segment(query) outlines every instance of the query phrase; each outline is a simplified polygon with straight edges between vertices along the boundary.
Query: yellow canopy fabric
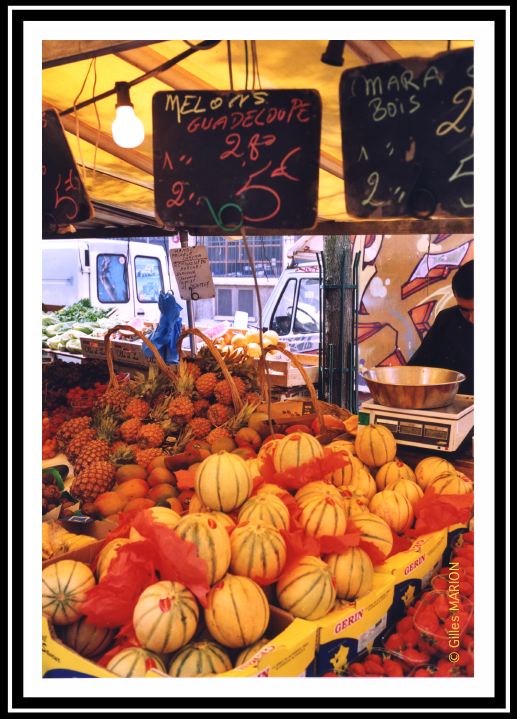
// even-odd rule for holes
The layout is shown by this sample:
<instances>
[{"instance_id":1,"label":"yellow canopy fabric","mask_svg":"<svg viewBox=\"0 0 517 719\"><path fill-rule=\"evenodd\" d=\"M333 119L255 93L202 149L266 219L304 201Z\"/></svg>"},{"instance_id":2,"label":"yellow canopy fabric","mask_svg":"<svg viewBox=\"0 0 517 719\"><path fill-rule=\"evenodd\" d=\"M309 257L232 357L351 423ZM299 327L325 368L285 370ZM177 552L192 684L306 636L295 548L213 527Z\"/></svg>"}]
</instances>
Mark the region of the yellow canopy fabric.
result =
<instances>
[{"instance_id":1,"label":"yellow canopy fabric","mask_svg":"<svg viewBox=\"0 0 517 719\"><path fill-rule=\"evenodd\" d=\"M197 52L158 77L146 80L130 88L135 111L145 126L145 141L135 150L120 150L111 139L111 129L115 108L115 95L111 96L66 117L67 139L78 165L84 164L84 181L92 199L120 206L154 216L154 204L152 165L152 97L156 92L171 89L230 89L230 77L227 43L223 41L211 49ZM379 61L379 57L389 60L398 57L430 57L447 49L447 41L351 41L346 43L343 67L333 67L320 62L328 41L280 40L256 40L260 86L264 89L317 89L321 96L323 109L318 214L321 220L345 221L353 219L346 213L342 172L341 137L338 90L340 78L344 70L366 64L370 60ZM61 111L110 89L119 81L130 81L187 49L186 41L167 41L94 58L66 63L43 69L43 107L52 106ZM234 89L246 89L246 58L244 41L231 40L232 73ZM259 78L252 76L251 58L248 52L247 89L259 88ZM451 41L451 49L473 46L469 41ZM81 41L83 51L88 48L88 41Z\"/></svg>"}]
</instances>

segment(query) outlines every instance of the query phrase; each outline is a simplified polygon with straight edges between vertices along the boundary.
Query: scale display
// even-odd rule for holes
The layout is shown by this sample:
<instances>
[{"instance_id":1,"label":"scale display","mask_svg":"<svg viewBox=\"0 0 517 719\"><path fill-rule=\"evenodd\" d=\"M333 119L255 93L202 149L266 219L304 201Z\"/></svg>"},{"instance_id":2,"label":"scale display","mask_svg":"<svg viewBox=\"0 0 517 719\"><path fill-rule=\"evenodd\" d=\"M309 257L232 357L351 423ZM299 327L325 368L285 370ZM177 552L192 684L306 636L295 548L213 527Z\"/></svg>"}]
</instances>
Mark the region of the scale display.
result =
<instances>
[{"instance_id":1,"label":"scale display","mask_svg":"<svg viewBox=\"0 0 517 719\"><path fill-rule=\"evenodd\" d=\"M376 404L372 401L363 402L359 412L359 424L381 424L391 431L398 443L415 447L430 448L445 452L452 452L456 450L473 427L474 415L474 398L469 395L457 395L455 401L449 406L432 410L404 410Z\"/></svg>"}]
</instances>

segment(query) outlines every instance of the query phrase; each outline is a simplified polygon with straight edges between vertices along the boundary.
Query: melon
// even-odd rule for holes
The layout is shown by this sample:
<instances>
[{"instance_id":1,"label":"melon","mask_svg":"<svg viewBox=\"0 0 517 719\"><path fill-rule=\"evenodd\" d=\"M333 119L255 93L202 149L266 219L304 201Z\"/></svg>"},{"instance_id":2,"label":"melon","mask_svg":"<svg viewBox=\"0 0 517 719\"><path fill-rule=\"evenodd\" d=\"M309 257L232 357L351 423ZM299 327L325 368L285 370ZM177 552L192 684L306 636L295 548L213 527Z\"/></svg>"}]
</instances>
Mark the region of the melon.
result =
<instances>
[{"instance_id":1,"label":"melon","mask_svg":"<svg viewBox=\"0 0 517 719\"><path fill-rule=\"evenodd\" d=\"M347 521L346 516L341 501L341 497L337 500L329 496L316 496L305 504L302 509L298 521L305 533L311 536L318 537L330 535L337 537L345 533Z\"/></svg>"},{"instance_id":2,"label":"melon","mask_svg":"<svg viewBox=\"0 0 517 719\"><path fill-rule=\"evenodd\" d=\"M259 585L248 577L237 576L227 573L223 579L210 590L208 597L208 605L205 611L205 618L206 626L211 636L222 645L232 648L243 648L259 640L264 634L269 623L270 611L265 593Z\"/></svg>"},{"instance_id":3,"label":"melon","mask_svg":"<svg viewBox=\"0 0 517 719\"><path fill-rule=\"evenodd\" d=\"M274 467L277 472L281 472L291 469L296 469L314 459L323 457L323 448L319 441L313 436L306 432L293 432L280 440L274 451L273 457Z\"/></svg>"},{"instance_id":4,"label":"melon","mask_svg":"<svg viewBox=\"0 0 517 719\"><path fill-rule=\"evenodd\" d=\"M333 451L344 451L349 453L355 456L355 441L351 440L334 440L326 446Z\"/></svg>"},{"instance_id":5,"label":"melon","mask_svg":"<svg viewBox=\"0 0 517 719\"><path fill-rule=\"evenodd\" d=\"M168 669L168 674L173 677L195 677L208 674L219 674L232 669L232 664L230 658L223 648L213 642L201 641L187 644L173 656Z\"/></svg>"},{"instance_id":6,"label":"melon","mask_svg":"<svg viewBox=\"0 0 517 719\"><path fill-rule=\"evenodd\" d=\"M335 486L338 487L349 484L357 472L363 465L362 461L357 458L350 450L339 449L332 445L340 445L340 442L334 442L327 446L334 452L338 452L345 455L349 462L342 467L327 475L327 479L330 479Z\"/></svg>"},{"instance_id":7,"label":"melon","mask_svg":"<svg viewBox=\"0 0 517 719\"><path fill-rule=\"evenodd\" d=\"M428 485L426 492L428 492L431 486L436 494L455 494L459 495L469 493L473 491L473 483L468 477L458 472L455 471L451 472L445 472L433 478Z\"/></svg>"},{"instance_id":8,"label":"melon","mask_svg":"<svg viewBox=\"0 0 517 719\"><path fill-rule=\"evenodd\" d=\"M386 557L391 553L393 546L393 537L391 529L384 519L379 516L368 511L362 514L356 515L351 519L361 534L361 539L373 545Z\"/></svg>"},{"instance_id":9,"label":"melon","mask_svg":"<svg viewBox=\"0 0 517 719\"><path fill-rule=\"evenodd\" d=\"M115 636L116 630L97 626L87 622L87 618L83 616L78 621L66 626L62 634L62 638L66 645L85 658L90 658L102 654L107 651Z\"/></svg>"},{"instance_id":10,"label":"melon","mask_svg":"<svg viewBox=\"0 0 517 719\"><path fill-rule=\"evenodd\" d=\"M144 510L144 513L150 515L154 521L161 523L173 528L177 525L181 518L178 513L171 509L164 507L155 506Z\"/></svg>"},{"instance_id":11,"label":"melon","mask_svg":"<svg viewBox=\"0 0 517 719\"><path fill-rule=\"evenodd\" d=\"M351 547L342 553L327 555L326 561L332 572L336 581L336 594L338 599L345 599L349 601L354 601L368 593L373 587L374 570L372 562L368 554L362 549L358 547Z\"/></svg>"},{"instance_id":12,"label":"melon","mask_svg":"<svg viewBox=\"0 0 517 719\"><path fill-rule=\"evenodd\" d=\"M55 625L65 625L74 623L82 616L81 605L86 600L88 590L95 586L95 578L88 565L80 561L68 560L62 560L46 567L42 572L42 606L43 614L49 618Z\"/></svg>"},{"instance_id":13,"label":"melon","mask_svg":"<svg viewBox=\"0 0 517 719\"><path fill-rule=\"evenodd\" d=\"M180 519L175 529L177 535L182 539L196 545L199 557L207 563L208 582L211 586L225 575L230 564L231 554L230 538L226 529L211 513L195 513L187 515Z\"/></svg>"},{"instance_id":14,"label":"melon","mask_svg":"<svg viewBox=\"0 0 517 719\"><path fill-rule=\"evenodd\" d=\"M363 464L354 475L350 483L342 486L356 494L365 496L370 501L377 491L376 484L374 478L365 466Z\"/></svg>"},{"instance_id":15,"label":"melon","mask_svg":"<svg viewBox=\"0 0 517 719\"><path fill-rule=\"evenodd\" d=\"M196 472L195 485L195 490L202 503L213 510L230 512L241 506L251 494L253 482L246 462L240 456L227 452L222 451L211 455L202 461Z\"/></svg>"},{"instance_id":16,"label":"melon","mask_svg":"<svg viewBox=\"0 0 517 719\"><path fill-rule=\"evenodd\" d=\"M199 610L195 597L188 589L178 582L173 582L164 580L151 585L145 589L139 597L133 612L133 625L136 636L142 647L158 654L174 652L189 642L196 631L199 617Z\"/></svg>"},{"instance_id":17,"label":"melon","mask_svg":"<svg viewBox=\"0 0 517 719\"><path fill-rule=\"evenodd\" d=\"M308 620L314 620L322 618L333 608L336 598L335 580L329 566L322 559L312 556L304 556L287 572L282 575L276 584L277 599L282 608L292 613L294 616Z\"/></svg>"},{"instance_id":18,"label":"melon","mask_svg":"<svg viewBox=\"0 0 517 719\"><path fill-rule=\"evenodd\" d=\"M261 466L264 461L268 457L272 459L281 440L282 439L272 439L263 443L261 447L258 452L256 460L259 460Z\"/></svg>"},{"instance_id":19,"label":"melon","mask_svg":"<svg viewBox=\"0 0 517 719\"><path fill-rule=\"evenodd\" d=\"M393 491L403 494L409 501L414 509L416 503L422 498L424 493L418 484L414 481L407 479L398 479L391 483L388 488Z\"/></svg>"},{"instance_id":20,"label":"melon","mask_svg":"<svg viewBox=\"0 0 517 719\"><path fill-rule=\"evenodd\" d=\"M249 521L238 525L233 531L231 537L231 572L236 575L247 576L261 583L269 583L274 581L283 570L286 560L286 543L279 530L268 524L261 522Z\"/></svg>"},{"instance_id":21,"label":"melon","mask_svg":"<svg viewBox=\"0 0 517 719\"><path fill-rule=\"evenodd\" d=\"M144 649L137 647L131 647L122 650L112 657L105 669L121 677L134 678L145 677L146 673L151 669L157 669L165 673L166 669L160 658L153 653Z\"/></svg>"},{"instance_id":22,"label":"melon","mask_svg":"<svg viewBox=\"0 0 517 719\"><path fill-rule=\"evenodd\" d=\"M232 517L223 512L211 511L208 513L222 526L226 528L235 528L236 524Z\"/></svg>"},{"instance_id":23,"label":"melon","mask_svg":"<svg viewBox=\"0 0 517 719\"><path fill-rule=\"evenodd\" d=\"M283 495L290 494L285 489L276 484L270 483L265 483L259 487L256 493L257 495L262 494L271 494L276 495L280 497Z\"/></svg>"},{"instance_id":24,"label":"melon","mask_svg":"<svg viewBox=\"0 0 517 719\"><path fill-rule=\"evenodd\" d=\"M108 542L99 553L97 557L97 562L95 571L98 582L99 580L100 582L107 572L110 564L117 554L119 549L130 542L129 538L119 537Z\"/></svg>"},{"instance_id":25,"label":"melon","mask_svg":"<svg viewBox=\"0 0 517 719\"><path fill-rule=\"evenodd\" d=\"M416 465L415 472L416 480L421 489L425 491L430 482L437 476L446 472L454 472L456 467L443 457L435 456L431 456L423 459Z\"/></svg>"},{"instance_id":26,"label":"melon","mask_svg":"<svg viewBox=\"0 0 517 719\"><path fill-rule=\"evenodd\" d=\"M235 663L235 667L237 667L253 659L253 658L261 648L269 643L269 641L267 638L263 638L242 650L238 656Z\"/></svg>"},{"instance_id":27,"label":"melon","mask_svg":"<svg viewBox=\"0 0 517 719\"><path fill-rule=\"evenodd\" d=\"M364 495L353 492L346 487L342 487L340 492L342 496L343 508L345 512L345 516L348 518L368 511L369 503L369 499Z\"/></svg>"},{"instance_id":28,"label":"melon","mask_svg":"<svg viewBox=\"0 0 517 719\"><path fill-rule=\"evenodd\" d=\"M375 478L378 491L381 491L395 481L401 479L416 482L416 478L412 469L406 464L397 459L395 459L382 465L377 471Z\"/></svg>"},{"instance_id":29,"label":"melon","mask_svg":"<svg viewBox=\"0 0 517 719\"><path fill-rule=\"evenodd\" d=\"M261 475L261 466L262 464L260 459L258 457L246 460L247 465L250 473L251 478L254 479Z\"/></svg>"},{"instance_id":30,"label":"melon","mask_svg":"<svg viewBox=\"0 0 517 719\"><path fill-rule=\"evenodd\" d=\"M290 523L290 515L286 505L279 497L271 493L262 493L254 496L247 500L241 508L238 517L239 523L246 521L259 521L270 525L278 529L289 529Z\"/></svg>"},{"instance_id":31,"label":"melon","mask_svg":"<svg viewBox=\"0 0 517 719\"><path fill-rule=\"evenodd\" d=\"M395 533L402 533L411 527L414 520L414 513L413 508L410 502L402 493L394 491L390 489L385 489L374 496L370 502L369 507L370 512L382 518Z\"/></svg>"},{"instance_id":32,"label":"melon","mask_svg":"<svg viewBox=\"0 0 517 719\"><path fill-rule=\"evenodd\" d=\"M343 499L339 489L331 483L324 481L313 481L307 483L295 493L295 500L302 509L308 501L310 501L316 497L331 497L340 503L342 503Z\"/></svg>"},{"instance_id":33,"label":"melon","mask_svg":"<svg viewBox=\"0 0 517 719\"><path fill-rule=\"evenodd\" d=\"M199 496L195 492L190 499L188 510L189 513L197 513L202 512L211 511L210 508L203 504Z\"/></svg>"},{"instance_id":34,"label":"melon","mask_svg":"<svg viewBox=\"0 0 517 719\"><path fill-rule=\"evenodd\" d=\"M395 460L397 446L395 438L391 431L382 425L376 424L362 425L358 427L357 434L355 441L355 450L358 457L363 463L370 467L379 467L386 463Z\"/></svg>"}]
</instances>

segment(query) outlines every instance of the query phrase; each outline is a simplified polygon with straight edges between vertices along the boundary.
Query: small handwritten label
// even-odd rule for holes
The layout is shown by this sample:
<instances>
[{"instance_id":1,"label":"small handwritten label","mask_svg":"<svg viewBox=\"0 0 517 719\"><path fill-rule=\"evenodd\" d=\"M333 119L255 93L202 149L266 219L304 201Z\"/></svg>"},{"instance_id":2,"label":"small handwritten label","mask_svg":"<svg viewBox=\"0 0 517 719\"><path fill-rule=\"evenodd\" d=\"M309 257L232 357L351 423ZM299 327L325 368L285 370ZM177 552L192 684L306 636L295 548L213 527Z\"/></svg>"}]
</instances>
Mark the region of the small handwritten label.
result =
<instances>
[{"instance_id":1,"label":"small handwritten label","mask_svg":"<svg viewBox=\"0 0 517 719\"><path fill-rule=\"evenodd\" d=\"M187 300L194 300L207 299L215 297L215 290L206 247L202 246L196 246L170 250L170 259L177 282L181 298Z\"/></svg>"}]
</instances>

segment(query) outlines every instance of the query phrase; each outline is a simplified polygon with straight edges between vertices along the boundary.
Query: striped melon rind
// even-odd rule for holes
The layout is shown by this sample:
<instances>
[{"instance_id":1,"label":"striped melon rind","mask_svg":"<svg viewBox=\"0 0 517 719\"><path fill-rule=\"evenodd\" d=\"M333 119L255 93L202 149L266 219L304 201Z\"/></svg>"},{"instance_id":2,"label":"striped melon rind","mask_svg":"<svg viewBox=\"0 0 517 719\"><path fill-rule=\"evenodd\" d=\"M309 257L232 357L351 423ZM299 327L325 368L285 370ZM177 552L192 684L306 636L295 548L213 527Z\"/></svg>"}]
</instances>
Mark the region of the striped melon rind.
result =
<instances>
[{"instance_id":1,"label":"striped melon rind","mask_svg":"<svg viewBox=\"0 0 517 719\"><path fill-rule=\"evenodd\" d=\"M373 477L368 470L366 466L359 467L357 471L353 476L351 482L343 487L357 494L360 494L364 496L369 500L376 494L377 488Z\"/></svg>"},{"instance_id":2,"label":"striped melon rind","mask_svg":"<svg viewBox=\"0 0 517 719\"><path fill-rule=\"evenodd\" d=\"M437 476L446 472L454 472L456 467L443 457L435 456L431 456L423 459L417 464L414 471L418 485L425 491L430 482Z\"/></svg>"},{"instance_id":3,"label":"striped melon rind","mask_svg":"<svg viewBox=\"0 0 517 719\"><path fill-rule=\"evenodd\" d=\"M338 442L328 444L328 448L337 453L338 452L344 454L349 461L347 464L331 473L328 477L336 487L350 484L359 469L363 466L363 462L357 457L353 453L350 449L341 448L339 442Z\"/></svg>"},{"instance_id":4,"label":"striped melon rind","mask_svg":"<svg viewBox=\"0 0 517 719\"><path fill-rule=\"evenodd\" d=\"M63 640L69 647L82 656L88 658L102 654L108 649L114 638L116 630L107 628L102 628L86 622L86 617L82 617L78 621L66 626L62 634Z\"/></svg>"},{"instance_id":5,"label":"striped melon rind","mask_svg":"<svg viewBox=\"0 0 517 719\"><path fill-rule=\"evenodd\" d=\"M355 524L359 531L363 540L372 544L386 557L389 555L393 547L393 538L391 530L388 524L380 517L370 512L354 515L351 521Z\"/></svg>"},{"instance_id":6,"label":"striped melon rind","mask_svg":"<svg viewBox=\"0 0 517 719\"><path fill-rule=\"evenodd\" d=\"M327 496L332 497L340 503L344 501L341 493L337 487L330 483L325 481L313 481L307 483L295 493L295 500L302 509L308 501L310 501L316 497Z\"/></svg>"},{"instance_id":7,"label":"striped melon rind","mask_svg":"<svg viewBox=\"0 0 517 719\"><path fill-rule=\"evenodd\" d=\"M121 677L134 678L145 677L146 673L151 669L157 669L165 673L166 669L160 658L153 653L137 647L131 647L122 650L111 659L106 668L109 671Z\"/></svg>"},{"instance_id":8,"label":"striped melon rind","mask_svg":"<svg viewBox=\"0 0 517 719\"><path fill-rule=\"evenodd\" d=\"M333 554L326 557L326 561L330 568L336 580L336 594L339 599L345 599L349 601L353 601L363 596L369 592L373 586L374 570L371 559L365 551L358 547L351 547L343 553L339 554Z\"/></svg>"},{"instance_id":9,"label":"striped melon rind","mask_svg":"<svg viewBox=\"0 0 517 719\"><path fill-rule=\"evenodd\" d=\"M395 459L397 446L394 435L385 427L381 425L372 424L358 427L355 443L356 454L363 463L370 467L379 467L386 463Z\"/></svg>"},{"instance_id":10,"label":"striped melon rind","mask_svg":"<svg viewBox=\"0 0 517 719\"><path fill-rule=\"evenodd\" d=\"M433 478L429 483L425 492L427 492L431 486L436 494L467 494L473 491L473 483L466 476L454 471L452 472L445 472Z\"/></svg>"},{"instance_id":11,"label":"striped melon rind","mask_svg":"<svg viewBox=\"0 0 517 719\"><path fill-rule=\"evenodd\" d=\"M246 461L237 455L223 451L211 455L202 461L196 471L195 490L201 502L212 510L230 512L241 506L251 494L253 483Z\"/></svg>"},{"instance_id":12,"label":"striped melon rind","mask_svg":"<svg viewBox=\"0 0 517 719\"><path fill-rule=\"evenodd\" d=\"M357 514L361 514L368 511L369 503L368 497L351 491L346 487L342 487L341 490L344 511L347 518L352 517Z\"/></svg>"},{"instance_id":13,"label":"striped melon rind","mask_svg":"<svg viewBox=\"0 0 517 719\"><path fill-rule=\"evenodd\" d=\"M416 476L412 469L406 464L397 459L396 459L382 465L377 471L375 477L376 484L378 492L386 488L394 482L401 479L411 481L416 483Z\"/></svg>"},{"instance_id":14,"label":"striped melon rind","mask_svg":"<svg viewBox=\"0 0 517 719\"><path fill-rule=\"evenodd\" d=\"M399 479L389 484L389 489L400 493L406 497L414 508L415 504L423 497L424 493L418 484L414 481L407 479Z\"/></svg>"},{"instance_id":15,"label":"striped melon rind","mask_svg":"<svg viewBox=\"0 0 517 719\"><path fill-rule=\"evenodd\" d=\"M239 523L246 521L256 521L268 524L278 529L289 529L290 523L290 514L284 502L277 496L271 493L263 493L251 497L244 503L239 512L238 517Z\"/></svg>"},{"instance_id":16,"label":"striped melon rind","mask_svg":"<svg viewBox=\"0 0 517 719\"><path fill-rule=\"evenodd\" d=\"M129 538L121 537L114 539L107 543L98 554L95 572L98 581L100 581L107 573L111 562L116 556L120 547L124 546L130 542Z\"/></svg>"},{"instance_id":17,"label":"striped melon rind","mask_svg":"<svg viewBox=\"0 0 517 719\"><path fill-rule=\"evenodd\" d=\"M269 643L269 641L267 638L263 638L250 646L245 648L238 656L234 666L237 667L252 659L255 655L261 648Z\"/></svg>"},{"instance_id":18,"label":"striped melon rind","mask_svg":"<svg viewBox=\"0 0 517 719\"><path fill-rule=\"evenodd\" d=\"M154 506L143 511L152 517L153 521L161 523L174 528L180 520L180 515L173 510L165 507Z\"/></svg>"},{"instance_id":19,"label":"striped melon rind","mask_svg":"<svg viewBox=\"0 0 517 719\"><path fill-rule=\"evenodd\" d=\"M345 533L347 521L344 509L342 505L341 498L336 501L333 497L325 496L317 496L305 503L298 520L300 525L307 534L316 537L331 535L332 536L339 536Z\"/></svg>"},{"instance_id":20,"label":"striped melon rind","mask_svg":"<svg viewBox=\"0 0 517 719\"><path fill-rule=\"evenodd\" d=\"M231 669L232 665L230 658L223 648L213 642L193 642L188 644L180 650L172 657L168 670L168 674L173 677L194 677L208 674L213 675L222 673Z\"/></svg>"},{"instance_id":21,"label":"striped melon rind","mask_svg":"<svg viewBox=\"0 0 517 719\"><path fill-rule=\"evenodd\" d=\"M303 556L297 564L279 579L276 586L277 598L280 606L297 617L309 620L315 620L323 617L333 608L336 598L335 580L329 567L325 562L315 556Z\"/></svg>"},{"instance_id":22,"label":"striped melon rind","mask_svg":"<svg viewBox=\"0 0 517 719\"><path fill-rule=\"evenodd\" d=\"M323 447L315 437L306 432L294 432L280 440L275 450L273 457L274 467L277 472L282 472L290 469L297 468L313 459L323 457Z\"/></svg>"},{"instance_id":23,"label":"striped melon rind","mask_svg":"<svg viewBox=\"0 0 517 719\"><path fill-rule=\"evenodd\" d=\"M257 583L246 577L237 576L227 573L221 582L211 588L208 598L208 605L205 611L205 618L206 626L210 634L218 643L231 648L240 648L250 645L262 637L268 625L270 613L268 602L263 590Z\"/></svg>"},{"instance_id":24,"label":"striped melon rind","mask_svg":"<svg viewBox=\"0 0 517 719\"><path fill-rule=\"evenodd\" d=\"M175 528L176 533L181 539L194 543L197 548L199 557L207 562L208 582L211 586L225 575L230 564L231 556L230 538L227 531L220 521L216 519L211 511L204 513L198 513L188 514L181 518Z\"/></svg>"},{"instance_id":25,"label":"striped melon rind","mask_svg":"<svg viewBox=\"0 0 517 719\"><path fill-rule=\"evenodd\" d=\"M54 624L59 625L73 624L82 616L81 606L87 597L87 591L95 585L95 578L88 565L82 562L71 560L61 560L45 568L42 572L42 611Z\"/></svg>"},{"instance_id":26,"label":"striped melon rind","mask_svg":"<svg viewBox=\"0 0 517 719\"><path fill-rule=\"evenodd\" d=\"M402 493L393 491L390 488L376 494L370 502L369 511L383 519L395 533L402 533L411 527L414 519L414 513L413 508L410 502Z\"/></svg>"},{"instance_id":27,"label":"striped melon rind","mask_svg":"<svg viewBox=\"0 0 517 719\"><path fill-rule=\"evenodd\" d=\"M199 610L194 595L179 582L161 581L147 587L139 597L133 613L133 625L137 639L144 648L159 654L174 652L189 642L192 638L196 631L199 617Z\"/></svg>"},{"instance_id":28,"label":"striped melon rind","mask_svg":"<svg viewBox=\"0 0 517 719\"><path fill-rule=\"evenodd\" d=\"M286 560L286 543L279 530L272 526L264 523L251 521L240 524L234 529L231 535L231 570L232 574L249 577L255 580L268 583L274 581L283 570Z\"/></svg>"}]
</instances>

